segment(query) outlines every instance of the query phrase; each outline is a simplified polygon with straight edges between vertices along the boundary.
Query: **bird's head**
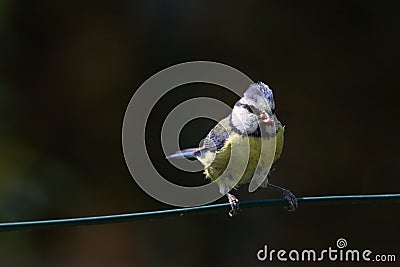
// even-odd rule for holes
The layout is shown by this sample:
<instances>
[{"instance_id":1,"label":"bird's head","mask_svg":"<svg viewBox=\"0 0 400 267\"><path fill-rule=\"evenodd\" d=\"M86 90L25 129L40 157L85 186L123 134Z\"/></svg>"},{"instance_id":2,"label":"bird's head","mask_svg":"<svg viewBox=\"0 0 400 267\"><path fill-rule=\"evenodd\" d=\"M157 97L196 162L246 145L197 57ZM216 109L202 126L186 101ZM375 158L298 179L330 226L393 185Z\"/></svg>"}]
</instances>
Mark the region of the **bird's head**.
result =
<instances>
[{"instance_id":1,"label":"bird's head","mask_svg":"<svg viewBox=\"0 0 400 267\"><path fill-rule=\"evenodd\" d=\"M232 126L242 133L245 133L249 135L260 135L260 127L265 127L267 135L275 136L276 130L276 124L278 121L274 112L275 108L275 104L272 90L265 84L261 82L257 82L250 85L240 100L236 102L231 115L231 120Z\"/></svg>"}]
</instances>

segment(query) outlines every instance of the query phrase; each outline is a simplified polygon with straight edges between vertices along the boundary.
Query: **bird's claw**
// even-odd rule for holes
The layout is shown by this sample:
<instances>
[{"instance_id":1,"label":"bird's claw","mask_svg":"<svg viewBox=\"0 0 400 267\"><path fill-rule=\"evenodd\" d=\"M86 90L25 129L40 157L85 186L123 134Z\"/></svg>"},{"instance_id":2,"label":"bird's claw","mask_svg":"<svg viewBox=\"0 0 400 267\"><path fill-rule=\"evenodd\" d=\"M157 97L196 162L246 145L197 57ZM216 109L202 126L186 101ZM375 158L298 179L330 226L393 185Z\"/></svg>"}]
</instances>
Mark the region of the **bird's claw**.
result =
<instances>
[{"instance_id":1,"label":"bird's claw","mask_svg":"<svg viewBox=\"0 0 400 267\"><path fill-rule=\"evenodd\" d=\"M296 197L292 192L287 189L281 187L268 183L267 182L267 186L275 190L281 191L283 193L283 197L288 203L288 210L290 211L294 211L297 207L298 209L298 202Z\"/></svg>"},{"instance_id":2,"label":"bird's claw","mask_svg":"<svg viewBox=\"0 0 400 267\"><path fill-rule=\"evenodd\" d=\"M237 215L240 209L239 205L239 201L235 196L231 194L227 194L228 200L231 206L231 209L228 214L229 214L230 217Z\"/></svg>"},{"instance_id":3,"label":"bird's claw","mask_svg":"<svg viewBox=\"0 0 400 267\"><path fill-rule=\"evenodd\" d=\"M286 189L284 190L283 191L283 196L286 201L287 199L288 205L288 211L294 211L297 207L298 209L298 202L296 196L290 191Z\"/></svg>"}]
</instances>

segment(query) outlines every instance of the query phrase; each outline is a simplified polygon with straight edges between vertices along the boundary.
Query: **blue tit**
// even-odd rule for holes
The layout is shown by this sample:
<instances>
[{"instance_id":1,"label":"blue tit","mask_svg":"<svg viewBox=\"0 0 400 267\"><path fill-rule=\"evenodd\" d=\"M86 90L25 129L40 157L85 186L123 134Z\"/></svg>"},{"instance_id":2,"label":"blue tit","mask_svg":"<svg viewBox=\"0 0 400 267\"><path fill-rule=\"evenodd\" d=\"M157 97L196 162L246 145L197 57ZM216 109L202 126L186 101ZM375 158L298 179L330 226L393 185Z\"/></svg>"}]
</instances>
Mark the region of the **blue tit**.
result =
<instances>
[{"instance_id":1,"label":"blue tit","mask_svg":"<svg viewBox=\"0 0 400 267\"><path fill-rule=\"evenodd\" d=\"M284 127L275 114L275 104L272 90L265 84L261 82L257 82L250 85L240 100L236 102L230 115L218 123L208 134L199 148L193 148L185 149L169 156L166 158L184 158L198 160L204 167L204 173L207 178L216 182L222 195L226 195L231 206L229 213L230 216L236 215L239 210L239 200L229 191L239 185L249 183L255 172L257 167L261 162L261 169L265 167L267 177L263 177L263 186L281 191L288 204L288 209L291 211L296 209L298 205L296 197L288 190L272 184L268 182L270 164L263 166L262 155L269 152L261 149L271 149L270 147L261 145L264 138L271 139L275 138L275 150L272 162L278 160L282 152L284 141ZM249 146L248 153L241 153L239 160L248 161L244 171L236 173L235 168L227 169L228 164L231 159L231 150L234 145L240 146L245 142ZM217 179L228 169L228 176L235 178L236 183L233 185L228 184L230 179Z\"/></svg>"}]
</instances>

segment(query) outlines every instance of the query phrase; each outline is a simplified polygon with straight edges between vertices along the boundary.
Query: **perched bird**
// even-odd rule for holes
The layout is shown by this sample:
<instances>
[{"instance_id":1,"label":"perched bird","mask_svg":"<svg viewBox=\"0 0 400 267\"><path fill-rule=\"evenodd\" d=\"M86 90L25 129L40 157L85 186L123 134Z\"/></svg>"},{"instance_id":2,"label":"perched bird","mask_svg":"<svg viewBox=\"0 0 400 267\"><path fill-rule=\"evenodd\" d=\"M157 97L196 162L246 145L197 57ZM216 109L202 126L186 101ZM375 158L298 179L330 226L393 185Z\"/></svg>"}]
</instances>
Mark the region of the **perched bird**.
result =
<instances>
[{"instance_id":1,"label":"perched bird","mask_svg":"<svg viewBox=\"0 0 400 267\"><path fill-rule=\"evenodd\" d=\"M288 204L289 211L295 210L298 206L296 197L288 190L272 184L268 181L271 164L279 158L282 152L284 140L284 127L278 119L275 113L275 104L272 90L265 84L261 82L257 82L250 85L240 100L236 102L230 115L218 123L209 133L203 141L200 147L185 149L166 157L169 158L184 158L197 160L201 162L204 167L204 172L207 178L216 182L222 195L226 195L231 206L230 216L236 215L239 210L239 201L230 191L234 188L242 184L250 183L252 178L257 174L262 175L261 180L263 187L267 187L281 191ZM268 145L262 145L264 141L268 142L273 141L274 146ZM233 160L234 150L236 146L238 152ZM245 164L241 171L236 166L243 165L243 161ZM268 163L267 156L269 152L271 155L271 159Z\"/></svg>"}]
</instances>

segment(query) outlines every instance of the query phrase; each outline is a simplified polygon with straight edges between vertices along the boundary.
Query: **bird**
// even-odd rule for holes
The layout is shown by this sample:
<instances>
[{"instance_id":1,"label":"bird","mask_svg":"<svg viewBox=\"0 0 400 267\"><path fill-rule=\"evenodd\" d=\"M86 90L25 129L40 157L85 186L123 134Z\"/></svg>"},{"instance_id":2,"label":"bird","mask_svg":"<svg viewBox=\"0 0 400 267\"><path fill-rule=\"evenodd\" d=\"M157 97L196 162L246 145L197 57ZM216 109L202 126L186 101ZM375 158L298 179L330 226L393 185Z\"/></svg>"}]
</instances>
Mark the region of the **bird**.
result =
<instances>
[{"instance_id":1,"label":"bird","mask_svg":"<svg viewBox=\"0 0 400 267\"><path fill-rule=\"evenodd\" d=\"M283 150L285 126L279 121L275 112L275 103L272 88L260 81L249 85L243 96L235 103L229 116L219 122L201 142L199 147L180 150L166 157L170 159L177 158L184 158L192 160L197 160L203 165L206 178L216 182L221 194L226 196L230 205L229 217L237 215L240 209L239 200L232 194L231 190L241 185L250 183L253 176L260 175L261 186L274 189L280 191L287 202L288 211L294 211L298 206L297 197L289 190L268 182L274 168L270 166L279 159ZM268 153L273 153L269 165L267 158ZM262 144L273 141L274 147ZM237 165L242 165L242 171L238 171ZM236 146L238 152L233 152Z\"/></svg>"}]
</instances>

